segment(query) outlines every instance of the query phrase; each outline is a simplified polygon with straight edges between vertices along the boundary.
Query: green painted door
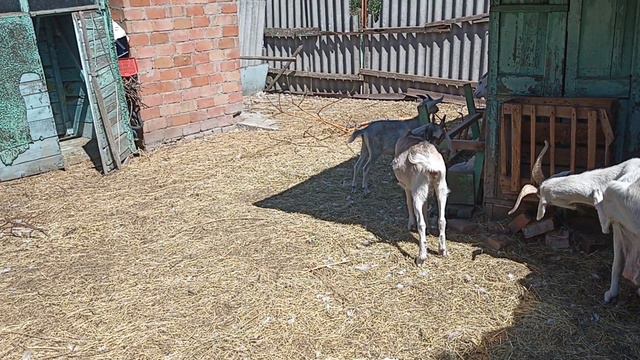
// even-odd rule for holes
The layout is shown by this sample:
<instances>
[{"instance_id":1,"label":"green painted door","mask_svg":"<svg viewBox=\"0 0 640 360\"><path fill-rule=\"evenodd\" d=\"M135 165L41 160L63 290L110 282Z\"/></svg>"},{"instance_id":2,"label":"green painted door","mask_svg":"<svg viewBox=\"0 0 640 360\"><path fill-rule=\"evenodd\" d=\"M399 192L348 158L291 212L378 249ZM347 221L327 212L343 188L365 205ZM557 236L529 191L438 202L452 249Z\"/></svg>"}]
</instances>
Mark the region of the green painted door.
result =
<instances>
[{"instance_id":1,"label":"green painted door","mask_svg":"<svg viewBox=\"0 0 640 360\"><path fill-rule=\"evenodd\" d=\"M94 127L101 157L103 172L108 173L121 167L128 157L134 153L135 149L133 135L129 121L129 115L126 100L117 62L111 34L111 24L101 11L85 11L73 13L73 16L83 69L88 90L90 107L94 122Z\"/></svg>"},{"instance_id":2,"label":"green painted door","mask_svg":"<svg viewBox=\"0 0 640 360\"><path fill-rule=\"evenodd\" d=\"M0 136L0 181L9 180L57 169L64 168L64 161L62 157L43 69L39 54L32 20L27 13L14 14L0 14L0 74Z\"/></svg>"},{"instance_id":3,"label":"green painted door","mask_svg":"<svg viewBox=\"0 0 640 360\"><path fill-rule=\"evenodd\" d=\"M637 16L640 6L637 0L571 0L568 25L565 85L565 97L607 97L619 99L616 120L616 158L620 161L634 148L628 144L637 144L639 140L634 138L631 142L629 138L635 136L629 131L633 131L634 105L629 101L631 94L636 36L639 22Z\"/></svg>"},{"instance_id":4,"label":"green painted door","mask_svg":"<svg viewBox=\"0 0 640 360\"><path fill-rule=\"evenodd\" d=\"M632 68L634 45L634 30L636 26L636 12L638 5L637 0L572 0L570 4L567 43L567 55L565 89L565 96L570 97L606 97L629 98L630 78Z\"/></svg>"},{"instance_id":5,"label":"green painted door","mask_svg":"<svg viewBox=\"0 0 640 360\"><path fill-rule=\"evenodd\" d=\"M497 62L497 79L496 94L506 96L561 96L563 89L563 80L565 48L565 35L568 4L521 4L516 1L500 1L492 7L491 12L499 16L498 36L492 39L499 39L498 57L490 60Z\"/></svg>"}]
</instances>

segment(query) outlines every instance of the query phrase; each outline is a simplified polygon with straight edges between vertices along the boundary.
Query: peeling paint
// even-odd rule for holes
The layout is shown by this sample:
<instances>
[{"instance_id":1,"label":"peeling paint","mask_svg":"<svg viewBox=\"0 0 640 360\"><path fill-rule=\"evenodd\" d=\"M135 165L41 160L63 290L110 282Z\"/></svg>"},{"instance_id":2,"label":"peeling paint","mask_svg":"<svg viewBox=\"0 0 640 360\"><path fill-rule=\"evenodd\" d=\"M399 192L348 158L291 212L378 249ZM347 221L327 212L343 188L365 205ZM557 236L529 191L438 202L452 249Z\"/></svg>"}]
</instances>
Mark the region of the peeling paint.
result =
<instances>
[{"instance_id":1,"label":"peeling paint","mask_svg":"<svg viewBox=\"0 0 640 360\"><path fill-rule=\"evenodd\" d=\"M27 104L21 90L21 80L33 79L34 74L39 79L44 79L38 51L36 46L34 30L31 19L27 16L0 17L0 50L0 100L0 151L0 161L6 165L11 165L20 154L26 151L33 142L31 137L27 115ZM24 78L24 74L31 74Z\"/></svg>"}]
</instances>

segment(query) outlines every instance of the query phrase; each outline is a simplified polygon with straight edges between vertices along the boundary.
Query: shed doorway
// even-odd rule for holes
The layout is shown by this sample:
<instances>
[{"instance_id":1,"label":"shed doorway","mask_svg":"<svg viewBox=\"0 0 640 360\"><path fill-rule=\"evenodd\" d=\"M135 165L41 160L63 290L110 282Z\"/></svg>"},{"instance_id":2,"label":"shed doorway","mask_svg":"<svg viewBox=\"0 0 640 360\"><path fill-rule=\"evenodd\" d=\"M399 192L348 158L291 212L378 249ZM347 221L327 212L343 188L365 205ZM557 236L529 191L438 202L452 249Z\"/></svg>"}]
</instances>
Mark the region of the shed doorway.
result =
<instances>
[{"instance_id":1,"label":"shed doorway","mask_svg":"<svg viewBox=\"0 0 640 360\"><path fill-rule=\"evenodd\" d=\"M67 165L72 165L90 159L96 166L100 167L100 156L96 139L85 77L76 32L71 13L49 16L40 16L33 18L34 26L38 48L43 67L57 134L60 141L61 149Z\"/></svg>"},{"instance_id":2,"label":"shed doorway","mask_svg":"<svg viewBox=\"0 0 640 360\"><path fill-rule=\"evenodd\" d=\"M97 167L106 173L121 167L123 162L135 151L125 96L117 64L110 20L99 11L80 11L37 16L33 18L36 41L45 76L58 138L67 165L90 159Z\"/></svg>"}]
</instances>

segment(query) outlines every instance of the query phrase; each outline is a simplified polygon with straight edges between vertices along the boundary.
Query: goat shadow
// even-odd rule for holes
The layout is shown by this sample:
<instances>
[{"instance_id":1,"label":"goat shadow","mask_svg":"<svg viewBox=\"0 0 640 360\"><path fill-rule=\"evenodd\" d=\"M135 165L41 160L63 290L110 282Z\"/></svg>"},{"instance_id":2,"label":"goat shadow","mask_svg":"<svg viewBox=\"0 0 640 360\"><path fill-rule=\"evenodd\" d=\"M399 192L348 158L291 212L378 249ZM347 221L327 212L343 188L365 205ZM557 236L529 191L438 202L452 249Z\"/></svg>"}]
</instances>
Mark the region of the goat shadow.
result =
<instances>
[{"instance_id":1,"label":"goat shadow","mask_svg":"<svg viewBox=\"0 0 640 360\"><path fill-rule=\"evenodd\" d=\"M602 295L608 286L612 250L608 248L592 254L557 253L541 244L526 245L517 242L505 251L497 252L487 249L478 250L478 262L484 256L503 258L526 264L532 272L517 282L528 290L516 306L511 324L483 335L481 342L459 349L433 354L437 359L536 358L553 359L584 358L636 358L640 352L640 322L637 315L640 311L640 304L632 288L623 282L620 302L614 306L602 306ZM414 259L417 254L409 254L398 245L403 242L417 243L417 236L406 229L407 213L403 191L397 184L390 166L391 157L382 156L372 167L370 175L371 195L364 196L360 188L350 201L352 170L355 158L328 169L287 190L255 203L259 207L309 215L319 219L336 223L362 226L381 241L396 247L406 258ZM447 241L469 242L469 236L461 236L448 232ZM438 246L431 239L428 245L433 252Z\"/></svg>"},{"instance_id":2,"label":"goat shadow","mask_svg":"<svg viewBox=\"0 0 640 360\"><path fill-rule=\"evenodd\" d=\"M359 225L375 235L380 242L387 243L397 248L405 257L414 258L418 254L409 254L398 245L403 242L418 243L417 234L410 233L407 229L408 214L406 208L404 192L397 182L391 168L392 157L382 155L372 166L369 176L370 194L365 195L360 187L362 172L358 173L356 193L351 194L351 184L354 158L313 176L306 181L278 194L254 203L255 206L288 212L309 215L321 220L350 225ZM430 240L428 245L430 253L436 254L437 242ZM433 218L428 222L432 227L437 225L437 221Z\"/></svg>"}]
</instances>

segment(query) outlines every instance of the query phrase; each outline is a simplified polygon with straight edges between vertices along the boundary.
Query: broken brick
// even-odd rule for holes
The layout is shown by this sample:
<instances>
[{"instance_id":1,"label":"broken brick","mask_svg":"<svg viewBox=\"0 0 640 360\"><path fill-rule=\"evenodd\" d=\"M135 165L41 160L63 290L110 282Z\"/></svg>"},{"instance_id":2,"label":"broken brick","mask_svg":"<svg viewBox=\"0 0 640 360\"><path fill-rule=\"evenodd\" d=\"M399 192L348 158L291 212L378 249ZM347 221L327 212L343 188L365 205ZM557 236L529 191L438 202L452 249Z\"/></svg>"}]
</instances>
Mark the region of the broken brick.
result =
<instances>
[{"instance_id":1,"label":"broken brick","mask_svg":"<svg viewBox=\"0 0 640 360\"><path fill-rule=\"evenodd\" d=\"M557 231L550 232L545 235L545 245L554 249L566 249L570 247L570 232L567 230L559 230Z\"/></svg>"},{"instance_id":2,"label":"broken brick","mask_svg":"<svg viewBox=\"0 0 640 360\"><path fill-rule=\"evenodd\" d=\"M547 219L537 222L527 225L522 231L525 239L529 239L546 233L554 230L555 226L552 219Z\"/></svg>"},{"instance_id":3,"label":"broken brick","mask_svg":"<svg viewBox=\"0 0 640 360\"><path fill-rule=\"evenodd\" d=\"M530 224L533 219L528 215L524 213L522 213L514 218L509 224L508 227L513 234L514 234L522 230L528 225Z\"/></svg>"},{"instance_id":4,"label":"broken brick","mask_svg":"<svg viewBox=\"0 0 640 360\"><path fill-rule=\"evenodd\" d=\"M485 240L486 245L493 249L497 251L502 249L508 245L512 242L512 240L509 236L503 235L489 235Z\"/></svg>"}]
</instances>

